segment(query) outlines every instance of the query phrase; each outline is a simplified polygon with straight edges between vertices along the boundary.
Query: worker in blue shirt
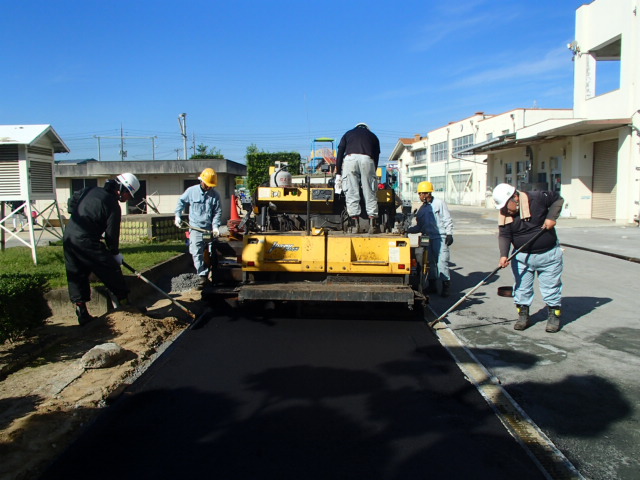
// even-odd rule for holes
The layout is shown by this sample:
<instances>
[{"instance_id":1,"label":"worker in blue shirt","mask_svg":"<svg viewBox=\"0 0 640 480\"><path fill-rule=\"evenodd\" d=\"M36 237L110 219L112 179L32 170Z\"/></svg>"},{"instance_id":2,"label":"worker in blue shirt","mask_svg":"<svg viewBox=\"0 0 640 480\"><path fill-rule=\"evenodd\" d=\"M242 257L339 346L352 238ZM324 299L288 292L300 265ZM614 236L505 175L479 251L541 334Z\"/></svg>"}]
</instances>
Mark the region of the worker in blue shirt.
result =
<instances>
[{"instance_id":1,"label":"worker in blue shirt","mask_svg":"<svg viewBox=\"0 0 640 480\"><path fill-rule=\"evenodd\" d=\"M186 189L179 199L175 211L175 225L180 228L182 224L181 214L189 205L189 226L200 230L190 228L189 237L189 250L193 258L194 265L199 278L197 288L202 290L208 282L208 267L205 262L204 255L206 244L203 237L205 233L199 230L211 231L214 238L219 236L219 228L221 217L221 203L219 194L214 188L217 184L217 175L213 168L205 168L197 179L201 182Z\"/></svg>"},{"instance_id":2,"label":"worker in blue shirt","mask_svg":"<svg viewBox=\"0 0 640 480\"><path fill-rule=\"evenodd\" d=\"M428 254L429 268L427 293L437 293L437 281L439 278L442 282L441 297L448 297L450 293L450 276L449 267L450 251L449 247L453 242L452 230L453 224L450 213L446 204L443 200L433 197L432 193L434 190L432 182L424 181L418 184L418 192L420 199L423 203L417 213L417 225L409 228L407 233L421 233L429 238Z\"/></svg>"}]
</instances>

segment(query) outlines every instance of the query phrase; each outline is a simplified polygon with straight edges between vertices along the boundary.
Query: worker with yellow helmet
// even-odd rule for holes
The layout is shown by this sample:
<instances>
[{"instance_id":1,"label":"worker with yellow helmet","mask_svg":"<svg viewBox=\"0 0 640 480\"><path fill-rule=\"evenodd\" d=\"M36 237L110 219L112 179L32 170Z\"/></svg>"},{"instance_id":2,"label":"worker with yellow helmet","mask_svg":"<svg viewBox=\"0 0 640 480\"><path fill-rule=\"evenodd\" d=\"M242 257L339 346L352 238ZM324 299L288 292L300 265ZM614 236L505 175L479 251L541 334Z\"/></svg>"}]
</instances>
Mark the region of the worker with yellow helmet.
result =
<instances>
[{"instance_id":1,"label":"worker with yellow helmet","mask_svg":"<svg viewBox=\"0 0 640 480\"><path fill-rule=\"evenodd\" d=\"M434 189L432 182L424 181L418 184L418 192L420 199L423 203L416 215L417 224L408 229L408 233L420 233L429 238L428 254L429 262L429 269L427 293L437 293L437 279L442 281L441 297L448 297L450 293L450 279L449 266L450 252L449 248L453 241L452 231L454 226L446 203L442 200L432 196Z\"/></svg>"},{"instance_id":2,"label":"worker with yellow helmet","mask_svg":"<svg viewBox=\"0 0 640 480\"><path fill-rule=\"evenodd\" d=\"M217 175L213 168L205 168L198 178L200 183L187 188L178 200L175 212L175 225L180 228L182 224L181 214L189 205L189 226L195 228L190 228L189 237L189 250L193 258L194 266L199 277L198 284L198 289L203 289L208 281L208 267L205 261L204 254L206 244L203 237L204 233L200 230L211 231L213 237L217 237L219 233L219 227L222 213L220 195L214 188L217 184Z\"/></svg>"}]
</instances>

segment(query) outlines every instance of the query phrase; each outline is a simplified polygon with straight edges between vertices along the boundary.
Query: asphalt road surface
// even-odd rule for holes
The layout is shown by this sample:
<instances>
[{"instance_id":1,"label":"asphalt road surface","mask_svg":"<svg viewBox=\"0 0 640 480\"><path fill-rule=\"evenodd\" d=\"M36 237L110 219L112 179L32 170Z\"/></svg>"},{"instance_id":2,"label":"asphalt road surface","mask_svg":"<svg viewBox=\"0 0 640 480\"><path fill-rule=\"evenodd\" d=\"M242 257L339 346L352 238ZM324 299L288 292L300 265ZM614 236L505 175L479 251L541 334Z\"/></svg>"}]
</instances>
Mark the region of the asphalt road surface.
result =
<instances>
[{"instance_id":1,"label":"asphalt road surface","mask_svg":"<svg viewBox=\"0 0 640 480\"><path fill-rule=\"evenodd\" d=\"M536 479L545 477L515 439L510 436L473 385L466 381L456 364L424 322L390 307L340 309L341 316L326 306L305 309L301 319L278 312L271 318L226 312L183 334L89 430L46 472L43 478L111 478L324 479L421 479L425 478Z\"/></svg>"}]
</instances>

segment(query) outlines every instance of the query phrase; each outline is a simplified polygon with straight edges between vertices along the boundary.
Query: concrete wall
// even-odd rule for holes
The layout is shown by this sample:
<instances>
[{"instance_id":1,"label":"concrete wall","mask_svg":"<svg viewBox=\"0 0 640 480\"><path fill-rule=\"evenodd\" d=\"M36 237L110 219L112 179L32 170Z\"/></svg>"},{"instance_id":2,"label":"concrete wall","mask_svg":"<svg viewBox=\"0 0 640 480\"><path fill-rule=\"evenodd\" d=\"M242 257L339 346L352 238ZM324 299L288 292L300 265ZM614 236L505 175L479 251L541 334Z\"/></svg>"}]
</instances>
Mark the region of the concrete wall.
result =
<instances>
[{"instance_id":1,"label":"concrete wall","mask_svg":"<svg viewBox=\"0 0 640 480\"><path fill-rule=\"evenodd\" d=\"M168 282L174 277L184 273L195 273L191 256L185 253L141 273L147 279L159 287ZM128 298L133 302L145 306L164 296L134 274L125 275L125 280L131 292ZM45 296L53 315L62 315L75 316L75 308L69 299L67 288L59 288L50 291ZM92 288L92 299L87 305L91 314L95 316L101 315L113 309L107 289L103 288ZM183 315L181 312L176 315ZM176 311L180 310L176 307Z\"/></svg>"}]
</instances>

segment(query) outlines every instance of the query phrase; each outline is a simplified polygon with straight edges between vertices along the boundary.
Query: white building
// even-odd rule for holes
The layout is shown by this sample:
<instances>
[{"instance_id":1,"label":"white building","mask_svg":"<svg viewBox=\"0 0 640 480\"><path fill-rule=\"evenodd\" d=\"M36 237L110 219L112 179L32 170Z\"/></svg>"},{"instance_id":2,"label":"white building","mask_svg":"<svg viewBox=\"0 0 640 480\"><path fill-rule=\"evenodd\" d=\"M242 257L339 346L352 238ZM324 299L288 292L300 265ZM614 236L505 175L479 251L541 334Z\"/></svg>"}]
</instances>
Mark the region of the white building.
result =
<instances>
[{"instance_id":1,"label":"white building","mask_svg":"<svg viewBox=\"0 0 640 480\"><path fill-rule=\"evenodd\" d=\"M475 147L502 145L506 139L513 138L517 130L536 124L550 118L571 118L571 110L553 109L517 109L497 115L488 115L483 112L478 112L465 119L448 123L447 125L431 131L425 136L415 135L413 139L407 138L400 139L388 161L397 161L400 174L401 195L404 200L418 201L417 186L421 181L427 180L434 184L434 189L447 203L480 206L486 204L487 180L487 155L476 152ZM515 174L524 172L526 160L523 156L514 164L512 178L516 178Z\"/></svg>"},{"instance_id":2,"label":"white building","mask_svg":"<svg viewBox=\"0 0 640 480\"><path fill-rule=\"evenodd\" d=\"M492 142L478 143L467 149L466 154L487 155L487 182L490 188L503 181L524 189L554 189L560 191L565 200L565 215L580 218L594 218L607 219L622 223L631 223L638 210L640 195L640 3L636 0L596 0L577 9L576 20L576 40L568 46L574 54L574 106L565 117L559 116L549 117L538 123L527 123L517 128L514 133ZM608 74L598 76L604 70Z\"/></svg>"}]
</instances>

